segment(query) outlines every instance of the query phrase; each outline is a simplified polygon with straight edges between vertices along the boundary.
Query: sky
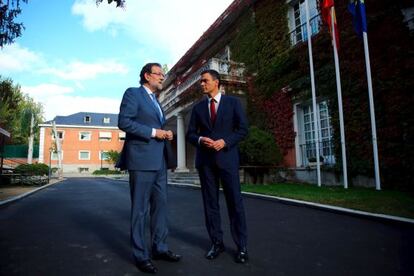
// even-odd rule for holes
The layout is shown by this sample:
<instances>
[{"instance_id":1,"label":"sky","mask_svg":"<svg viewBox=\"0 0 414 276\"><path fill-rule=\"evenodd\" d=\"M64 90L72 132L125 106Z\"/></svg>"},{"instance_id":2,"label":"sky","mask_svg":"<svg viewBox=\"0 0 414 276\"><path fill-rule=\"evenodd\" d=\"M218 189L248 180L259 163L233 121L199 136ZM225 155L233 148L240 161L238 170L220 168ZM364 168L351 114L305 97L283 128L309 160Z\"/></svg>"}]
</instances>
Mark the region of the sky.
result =
<instances>
[{"instance_id":1,"label":"sky","mask_svg":"<svg viewBox=\"0 0 414 276\"><path fill-rule=\"evenodd\" d=\"M20 37L12 44L0 49L0 77L12 79L14 84L20 85L22 91L38 102L42 103L44 108L44 118L49 121L58 115L68 115L78 112L118 113L123 93L127 88L139 85L139 73L143 65L148 62L157 62L172 67L232 2L232 0L211 0L207 2L199 0L126 0L126 8L116 8L114 3L110 5L105 0L97 8L95 0L61 0L57 1L29 0L27 4L21 2L22 13L15 21L24 23L25 29Z\"/></svg>"}]
</instances>

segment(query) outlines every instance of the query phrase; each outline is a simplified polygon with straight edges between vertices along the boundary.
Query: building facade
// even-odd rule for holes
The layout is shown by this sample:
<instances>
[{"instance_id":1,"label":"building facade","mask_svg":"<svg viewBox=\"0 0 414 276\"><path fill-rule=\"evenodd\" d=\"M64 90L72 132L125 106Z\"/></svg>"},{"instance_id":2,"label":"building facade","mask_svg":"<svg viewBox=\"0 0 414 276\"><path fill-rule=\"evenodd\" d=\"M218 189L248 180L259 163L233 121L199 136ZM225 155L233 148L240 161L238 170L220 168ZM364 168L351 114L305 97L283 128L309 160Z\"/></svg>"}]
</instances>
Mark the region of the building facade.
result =
<instances>
[{"instance_id":1,"label":"building facade","mask_svg":"<svg viewBox=\"0 0 414 276\"><path fill-rule=\"evenodd\" d=\"M118 119L118 114L113 114L93 113L81 112L66 116L57 116L52 120L40 125L39 163L49 164L53 167L58 167L58 156L54 140L59 139L61 146L62 169L64 173L91 173L96 170L103 168L108 168L113 169L113 165L107 159L107 152L111 150L121 152L126 134L117 128ZM53 135L52 126L54 120L58 136L57 138Z\"/></svg>"},{"instance_id":2,"label":"building facade","mask_svg":"<svg viewBox=\"0 0 414 276\"><path fill-rule=\"evenodd\" d=\"M166 113L168 128L174 130L178 161L178 171L194 170L194 150L184 139L192 106L203 96L199 87L200 72L205 69L216 69L223 79L222 93L243 97L250 124L271 132L283 155L283 164L297 179L315 182L315 169L310 162L318 156L323 159L324 173L323 183L340 183L341 155L334 61L330 35L327 27L321 23L319 0L309 0L310 34L306 25L306 2L302 0L235 0L172 68L168 73L160 100ZM385 0L367 4L368 33L370 40L371 67L376 110L380 160L383 181L387 182L397 178L407 182L410 168L408 160L412 160L412 146L413 128L411 123L413 98L409 93L414 87L413 79L413 2L400 0L391 5ZM340 31L340 57L346 141L347 145L348 169L354 183L372 186L373 166L371 135L363 43L353 30L352 17L347 9L347 1L335 2L337 24ZM317 101L316 109L320 152L316 153L309 64L307 39L312 38Z\"/></svg>"}]
</instances>

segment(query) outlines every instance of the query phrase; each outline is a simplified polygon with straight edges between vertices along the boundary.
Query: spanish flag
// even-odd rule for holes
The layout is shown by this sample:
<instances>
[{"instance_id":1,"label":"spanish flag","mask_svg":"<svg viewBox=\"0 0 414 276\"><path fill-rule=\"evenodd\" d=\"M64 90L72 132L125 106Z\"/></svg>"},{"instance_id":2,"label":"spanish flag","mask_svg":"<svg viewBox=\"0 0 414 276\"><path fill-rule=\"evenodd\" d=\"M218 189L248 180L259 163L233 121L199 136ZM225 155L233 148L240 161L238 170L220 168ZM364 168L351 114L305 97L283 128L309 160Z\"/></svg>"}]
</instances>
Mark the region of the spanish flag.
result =
<instances>
[{"instance_id":1,"label":"spanish flag","mask_svg":"<svg viewBox=\"0 0 414 276\"><path fill-rule=\"evenodd\" d=\"M328 26L332 37L333 35L332 25L333 25L335 38L337 49L339 49L339 35L338 30L334 5L334 0L324 0L322 1L321 2L321 11L323 22ZM332 21L332 15L333 17L333 24Z\"/></svg>"}]
</instances>

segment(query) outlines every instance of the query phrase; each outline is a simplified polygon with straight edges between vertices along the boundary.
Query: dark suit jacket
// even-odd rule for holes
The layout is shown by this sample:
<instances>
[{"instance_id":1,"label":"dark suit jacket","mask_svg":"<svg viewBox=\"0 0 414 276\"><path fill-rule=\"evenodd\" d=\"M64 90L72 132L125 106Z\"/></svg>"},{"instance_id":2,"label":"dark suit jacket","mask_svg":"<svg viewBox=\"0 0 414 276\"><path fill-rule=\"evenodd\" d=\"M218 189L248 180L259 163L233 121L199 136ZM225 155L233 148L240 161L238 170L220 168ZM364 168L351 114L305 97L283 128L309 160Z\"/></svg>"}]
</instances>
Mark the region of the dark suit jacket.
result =
<instances>
[{"instance_id":1,"label":"dark suit jacket","mask_svg":"<svg viewBox=\"0 0 414 276\"><path fill-rule=\"evenodd\" d=\"M126 137L123 149L119 160L116 166L122 169L135 170L160 170L166 153L165 141L151 138L152 128L158 129L162 129L164 124L159 117L159 112L153 103L145 88L141 86L138 88L128 88L125 92L121 103L118 121L118 127L122 130L126 132ZM171 158L166 157L167 161Z\"/></svg>"},{"instance_id":2,"label":"dark suit jacket","mask_svg":"<svg viewBox=\"0 0 414 276\"><path fill-rule=\"evenodd\" d=\"M187 135L187 140L197 148L196 155L196 167L205 166L209 166L214 164L222 168L239 168L239 153L238 144L248 133L248 129L247 120L238 98L230 96L222 95L217 112L216 120L213 126L210 120L207 97L202 100L194 106L188 128ZM214 140L223 139L227 146L218 152L200 145L198 142L200 136L208 137Z\"/></svg>"}]
</instances>

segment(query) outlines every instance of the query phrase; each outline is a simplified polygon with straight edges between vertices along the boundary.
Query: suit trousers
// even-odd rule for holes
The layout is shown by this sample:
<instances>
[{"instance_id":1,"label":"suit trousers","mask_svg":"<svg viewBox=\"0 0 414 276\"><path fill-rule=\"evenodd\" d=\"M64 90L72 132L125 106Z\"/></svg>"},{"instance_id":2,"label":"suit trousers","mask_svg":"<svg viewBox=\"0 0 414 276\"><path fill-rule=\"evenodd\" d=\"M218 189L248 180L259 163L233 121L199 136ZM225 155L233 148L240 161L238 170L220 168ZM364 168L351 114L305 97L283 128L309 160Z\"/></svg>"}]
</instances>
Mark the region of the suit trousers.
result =
<instances>
[{"instance_id":1,"label":"suit trousers","mask_svg":"<svg viewBox=\"0 0 414 276\"><path fill-rule=\"evenodd\" d=\"M238 248L243 248L247 246L247 230L244 206L241 194L241 191L238 168L229 169L219 168L216 166L202 166L198 168L200 178L204 209L206 227L212 243L219 243L223 242L223 232L221 226L221 222L219 202L219 184L221 179L221 181L227 207L232 237Z\"/></svg>"},{"instance_id":2,"label":"suit trousers","mask_svg":"<svg viewBox=\"0 0 414 276\"><path fill-rule=\"evenodd\" d=\"M146 223L148 215L150 216L150 227L151 235L152 253L161 253L169 251L166 240L168 234L167 217L167 174L165 161L162 167L159 171L151 171L129 170L130 178L131 212L131 241L134 260L139 262L150 259L150 253L146 245L145 236Z\"/></svg>"}]
</instances>

